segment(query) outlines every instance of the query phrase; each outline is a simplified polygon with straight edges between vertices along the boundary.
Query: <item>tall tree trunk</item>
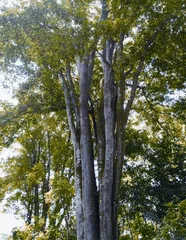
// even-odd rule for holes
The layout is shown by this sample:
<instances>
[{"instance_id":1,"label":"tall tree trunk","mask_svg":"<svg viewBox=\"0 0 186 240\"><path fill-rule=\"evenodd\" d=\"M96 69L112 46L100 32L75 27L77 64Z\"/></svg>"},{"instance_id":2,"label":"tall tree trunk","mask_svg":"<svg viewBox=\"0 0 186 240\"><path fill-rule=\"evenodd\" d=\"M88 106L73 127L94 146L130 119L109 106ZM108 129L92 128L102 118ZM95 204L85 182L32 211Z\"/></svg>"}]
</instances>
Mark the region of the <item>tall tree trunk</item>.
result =
<instances>
[{"instance_id":1,"label":"tall tree trunk","mask_svg":"<svg viewBox=\"0 0 186 240\"><path fill-rule=\"evenodd\" d=\"M38 184L35 184L34 189L34 214L35 220L35 224L36 226L39 220L39 188Z\"/></svg>"},{"instance_id":2,"label":"tall tree trunk","mask_svg":"<svg viewBox=\"0 0 186 240\"><path fill-rule=\"evenodd\" d=\"M114 165L114 174L113 195L113 238L114 240L118 240L119 239L118 218L118 202L120 185L120 181L122 173L123 162L124 158L124 134L125 136L124 127L124 106L125 84L124 66L123 51L123 46L124 34L120 34L120 41L118 44L117 49L117 53L118 69L116 73L117 77L116 82L117 80L117 94L116 115L116 155Z\"/></svg>"},{"instance_id":3,"label":"tall tree trunk","mask_svg":"<svg viewBox=\"0 0 186 240\"><path fill-rule=\"evenodd\" d=\"M85 240L84 225L83 207L82 190L82 172L81 159L81 155L80 146L79 142L75 141L74 144L74 150L75 168L75 182L76 200L76 222L77 240Z\"/></svg>"},{"instance_id":4,"label":"tall tree trunk","mask_svg":"<svg viewBox=\"0 0 186 240\"><path fill-rule=\"evenodd\" d=\"M83 201L84 220L85 240L99 240L99 224L98 220L97 197L97 192L95 175L94 170L94 158L92 140L92 136L89 118L88 108L89 90L91 83L91 78L89 70L89 57L87 54L81 63L78 64L80 76L80 113L81 135L81 157L82 165Z\"/></svg>"},{"instance_id":5,"label":"tall tree trunk","mask_svg":"<svg viewBox=\"0 0 186 240\"><path fill-rule=\"evenodd\" d=\"M79 115L76 103L75 107L72 103L72 98L75 99L75 95L72 90L70 91L67 83L65 77L62 72L59 72L59 78L61 82L65 97L66 107L68 122L70 128L74 150L74 154L75 176L75 187L76 195L75 193L76 199L76 222L77 240L85 240L84 229L84 222L82 194L82 166L81 159L80 140L80 136ZM70 87L73 84L68 77L69 77L69 68L68 66L67 73L67 79L69 83ZM76 121L75 123L73 116L75 110ZM73 111L72 109L77 108ZM76 127L75 125L76 122Z\"/></svg>"},{"instance_id":6,"label":"tall tree trunk","mask_svg":"<svg viewBox=\"0 0 186 240\"><path fill-rule=\"evenodd\" d=\"M31 224L32 217L33 211L33 201L32 200L33 196L32 195L32 191L30 191L29 194L30 198L27 208L27 213L26 222L28 225Z\"/></svg>"},{"instance_id":7,"label":"tall tree trunk","mask_svg":"<svg viewBox=\"0 0 186 240\"><path fill-rule=\"evenodd\" d=\"M100 196L101 200L100 205L100 226L101 240L112 240L113 238L112 210L112 202L113 174L114 148L115 136L114 138L115 106L114 108L115 102L115 93L114 78L112 66L112 58L114 47L114 43L111 39L106 42L106 47L103 53L103 57L102 62L104 74L104 85L103 89L104 97L104 108L105 130L105 160L102 180L100 192Z\"/></svg>"},{"instance_id":8,"label":"tall tree trunk","mask_svg":"<svg viewBox=\"0 0 186 240\"><path fill-rule=\"evenodd\" d=\"M50 134L47 130L46 135L46 149L47 147L46 156L46 160L44 161L45 169L45 176L43 180L42 192L43 196L43 202L42 217L44 220L43 227L42 225L43 231L45 231L47 219L48 217L49 204L45 201L45 195L50 189L50 184L51 166L51 153L50 138Z\"/></svg>"},{"instance_id":9,"label":"tall tree trunk","mask_svg":"<svg viewBox=\"0 0 186 240\"><path fill-rule=\"evenodd\" d=\"M99 191L99 215L100 231L102 227L101 225L102 223L102 214L100 206L103 206L103 196L104 195L100 194L102 191L102 187L103 181L102 183L103 177L104 168L105 160L105 132L104 125L105 127L104 114L104 108L103 95L101 92L100 102L97 112L97 146L98 164L98 175Z\"/></svg>"}]
</instances>

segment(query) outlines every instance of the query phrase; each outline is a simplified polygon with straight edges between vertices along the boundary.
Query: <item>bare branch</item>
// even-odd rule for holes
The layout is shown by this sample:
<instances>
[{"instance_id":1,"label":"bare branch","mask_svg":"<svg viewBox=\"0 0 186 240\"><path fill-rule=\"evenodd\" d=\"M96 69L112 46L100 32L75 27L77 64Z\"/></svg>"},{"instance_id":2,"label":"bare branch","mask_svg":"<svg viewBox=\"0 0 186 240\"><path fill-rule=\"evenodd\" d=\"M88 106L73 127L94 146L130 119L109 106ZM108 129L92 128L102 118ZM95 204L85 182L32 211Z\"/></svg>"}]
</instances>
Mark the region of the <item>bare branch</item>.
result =
<instances>
[{"instance_id":1,"label":"bare branch","mask_svg":"<svg viewBox=\"0 0 186 240\"><path fill-rule=\"evenodd\" d=\"M70 98L71 96L72 105L76 118L77 127L81 126L80 125L80 117L79 110L77 102L76 94L75 93L74 84L72 80L71 73L71 68L69 63L66 67L66 78L68 82L69 86L68 90L69 89Z\"/></svg>"},{"instance_id":2,"label":"bare branch","mask_svg":"<svg viewBox=\"0 0 186 240\"><path fill-rule=\"evenodd\" d=\"M61 82L65 97L66 107L68 121L69 125L72 135L72 139L75 144L76 140L76 130L74 122L72 109L71 106L71 102L72 104L70 96L69 89L66 83L66 80L61 70L58 75Z\"/></svg>"}]
</instances>

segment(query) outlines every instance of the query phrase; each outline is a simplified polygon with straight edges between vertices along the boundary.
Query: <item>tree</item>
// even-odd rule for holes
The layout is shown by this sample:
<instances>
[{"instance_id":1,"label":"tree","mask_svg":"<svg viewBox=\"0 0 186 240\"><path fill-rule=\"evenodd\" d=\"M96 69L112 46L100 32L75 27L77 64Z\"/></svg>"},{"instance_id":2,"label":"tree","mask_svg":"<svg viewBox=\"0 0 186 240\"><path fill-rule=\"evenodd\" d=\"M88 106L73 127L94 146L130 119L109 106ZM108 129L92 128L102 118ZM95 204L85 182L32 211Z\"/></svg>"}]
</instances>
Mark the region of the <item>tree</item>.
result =
<instances>
[{"instance_id":1,"label":"tree","mask_svg":"<svg viewBox=\"0 0 186 240\"><path fill-rule=\"evenodd\" d=\"M166 216L165 217L163 222L162 227L156 239L162 239L162 238L167 240L172 239L176 239L180 240L184 239L185 235L185 216L186 212L185 205L185 200L177 204L169 203L168 206L169 209Z\"/></svg>"},{"instance_id":2,"label":"tree","mask_svg":"<svg viewBox=\"0 0 186 240\"><path fill-rule=\"evenodd\" d=\"M63 89L68 121L72 141L74 148L74 155L76 202L77 240L87 240L105 240L118 239L119 235L118 228L118 205L123 165L125 152L126 134L129 118L135 99L142 97L149 97L153 99L156 92L151 90L158 84L163 87L157 93L158 97L165 93L167 81L157 80L156 76L151 74L154 64L160 77L161 72L168 76L181 74L176 67L172 73L165 62L165 69L159 68L159 59L163 60L164 56L161 51L155 51L161 44L168 49L174 48L175 42L171 43L173 28L182 40L180 30L184 21L184 1L173 3L169 1L145 1L141 3L129 1L109 1L103 0L96 5L96 1L66 1L45 0L41 2L39 1L29 2L11 9L3 9L0 20L2 53L5 62L4 66L10 68L16 60L21 61L27 74L31 74L34 70L41 76L45 76L54 82L60 80ZM174 59L166 53L169 62L174 63ZM144 88L149 90L149 95L144 91L137 91ZM178 50L183 49L177 43ZM177 80L176 87L181 81ZM91 13L92 7L96 9Z\"/></svg>"},{"instance_id":3,"label":"tree","mask_svg":"<svg viewBox=\"0 0 186 240\"><path fill-rule=\"evenodd\" d=\"M26 225L29 226L29 231L17 231L24 237L27 233L31 238L35 238L41 234L43 234L43 239L47 231L47 239L60 237L62 239L68 239L69 236L74 237L74 216L72 203L72 199L74 196L73 181L72 158L71 156L72 152L69 142L63 137L62 139L59 129L63 129L65 124L58 117L54 118L54 116L50 117L49 114L42 115L38 114L27 115L26 117L24 114L24 123L22 122L21 132L19 134L16 141L20 146L20 153L14 157L9 158L2 166L5 176L1 178L1 193L8 194L6 207L15 206L15 211L21 215L25 220ZM63 136L68 133L63 130ZM15 234L18 238L18 233Z\"/></svg>"},{"instance_id":4,"label":"tree","mask_svg":"<svg viewBox=\"0 0 186 240\"><path fill-rule=\"evenodd\" d=\"M168 206L171 202L176 204L184 200L186 174L185 169L185 141L183 133L180 131L178 123L174 118L174 124L178 129L168 137L164 128L156 134L150 135L148 130L139 130L129 129L127 140L126 151L127 164L125 166L123 173L123 182L120 193L119 212L119 226L122 231L120 232L125 232L124 236L126 237L127 233L135 239L135 235L140 236L144 239L154 239L161 231L161 225L169 210Z\"/></svg>"}]
</instances>

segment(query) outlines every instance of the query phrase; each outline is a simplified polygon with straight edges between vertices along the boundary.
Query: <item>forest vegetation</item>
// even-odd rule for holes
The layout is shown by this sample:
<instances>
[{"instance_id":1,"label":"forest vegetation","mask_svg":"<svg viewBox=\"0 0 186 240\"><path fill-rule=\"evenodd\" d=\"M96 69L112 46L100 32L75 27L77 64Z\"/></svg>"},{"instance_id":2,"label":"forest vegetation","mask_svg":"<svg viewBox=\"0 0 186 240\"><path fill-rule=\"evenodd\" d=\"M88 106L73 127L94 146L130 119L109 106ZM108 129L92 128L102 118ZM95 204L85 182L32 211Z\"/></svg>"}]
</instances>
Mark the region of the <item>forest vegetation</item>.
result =
<instances>
[{"instance_id":1,"label":"forest vegetation","mask_svg":"<svg viewBox=\"0 0 186 240\"><path fill-rule=\"evenodd\" d=\"M5 102L0 102L0 146L1 150L15 145L19 146L17 154L1 162L3 174L0 178L0 199L5 201L7 210L12 209L25 220L25 228L13 230L10 239L43 240L174 240L186 240L186 140L185 136L186 112L186 94L185 89L186 63L186 4L184 0L49 0L20 0L10 7L4 5L0 10L0 68L2 73L6 75L5 86L17 81L19 85L14 91L14 97L17 101L16 105Z\"/></svg>"}]
</instances>

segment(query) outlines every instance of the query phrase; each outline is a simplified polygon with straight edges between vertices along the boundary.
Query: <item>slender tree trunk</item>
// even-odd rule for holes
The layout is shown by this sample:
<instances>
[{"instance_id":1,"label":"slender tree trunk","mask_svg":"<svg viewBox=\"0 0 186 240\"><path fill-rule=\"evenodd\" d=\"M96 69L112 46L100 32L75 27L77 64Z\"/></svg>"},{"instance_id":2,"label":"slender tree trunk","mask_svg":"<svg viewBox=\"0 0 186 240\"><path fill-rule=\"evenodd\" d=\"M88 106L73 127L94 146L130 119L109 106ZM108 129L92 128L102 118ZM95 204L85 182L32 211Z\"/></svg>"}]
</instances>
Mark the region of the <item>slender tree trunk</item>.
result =
<instances>
[{"instance_id":1,"label":"slender tree trunk","mask_svg":"<svg viewBox=\"0 0 186 240\"><path fill-rule=\"evenodd\" d=\"M35 224L37 224L39 219L39 188L38 184L35 184L34 189L34 210Z\"/></svg>"},{"instance_id":2,"label":"slender tree trunk","mask_svg":"<svg viewBox=\"0 0 186 240\"><path fill-rule=\"evenodd\" d=\"M80 136L79 115L76 103L75 107L72 103L72 98L75 99L75 92L74 94L71 87L71 91L70 92L69 87L66 81L65 77L61 71L59 74L59 78L61 82L65 97L66 106L68 122L70 128L74 150L74 154L75 176L75 186L76 196L75 194L76 200L76 222L77 236L77 240L85 240L84 229L84 220L83 209L82 190L82 166L81 159L80 140ZM67 72L67 79L68 81L70 86L73 84L71 80L69 83L69 66ZM73 115L75 111L76 121L76 122L74 120Z\"/></svg>"},{"instance_id":3,"label":"slender tree trunk","mask_svg":"<svg viewBox=\"0 0 186 240\"><path fill-rule=\"evenodd\" d=\"M49 192L50 188L50 184L51 166L51 153L50 138L50 134L47 130L46 137L46 146L47 144L46 158L44 162L45 168L45 176L43 180L42 192L43 196L43 202L42 217L44 220L43 227L42 225L43 231L45 231L47 219L48 217L49 204L45 202L45 193Z\"/></svg>"},{"instance_id":4,"label":"slender tree trunk","mask_svg":"<svg viewBox=\"0 0 186 240\"><path fill-rule=\"evenodd\" d=\"M103 195L101 194L103 186L103 176L105 160L105 132L104 125L105 127L104 114L104 110L103 93L102 96L100 98L100 103L97 112L97 146L98 164L98 174L99 190L99 215L100 231L102 228L102 211L100 208L100 206L103 206Z\"/></svg>"},{"instance_id":5,"label":"slender tree trunk","mask_svg":"<svg viewBox=\"0 0 186 240\"><path fill-rule=\"evenodd\" d=\"M84 222L83 209L82 190L82 172L81 159L80 144L76 141L74 144L74 149L75 167L75 182L76 200L76 222L77 236L77 240L83 240L85 239L84 230Z\"/></svg>"},{"instance_id":6,"label":"slender tree trunk","mask_svg":"<svg viewBox=\"0 0 186 240\"><path fill-rule=\"evenodd\" d=\"M113 238L114 240L118 240L119 239L118 218L118 207L120 183L124 158L124 137L125 133L124 128L124 106L125 84L124 66L123 51L123 44L124 36L122 33L120 36L120 42L118 43L117 50L117 59L119 63L118 65L118 69L116 73L117 77L117 94L116 115L116 156L114 164L114 175L113 196Z\"/></svg>"},{"instance_id":7,"label":"slender tree trunk","mask_svg":"<svg viewBox=\"0 0 186 240\"><path fill-rule=\"evenodd\" d=\"M113 70L111 66L112 62L112 56L114 44L111 40L107 40L106 47L103 54L103 62L102 62L104 73L104 85L103 89L104 97L104 108L105 130L105 160L103 173L103 177L100 192L100 196L101 200L100 205L100 226L101 240L112 240L113 238L112 210L112 204L113 196L112 198L113 178L113 172L114 150L114 146L115 138L114 133L115 111L114 104L115 98L115 94L114 79Z\"/></svg>"},{"instance_id":8,"label":"slender tree trunk","mask_svg":"<svg viewBox=\"0 0 186 240\"><path fill-rule=\"evenodd\" d=\"M39 200L39 184L35 183L33 187L34 204L33 210L35 221L34 223L36 226L39 220L40 207ZM40 154L40 145L37 146L35 139L32 139L33 146L34 148L31 158L32 158L31 163L32 168L39 162Z\"/></svg>"},{"instance_id":9,"label":"slender tree trunk","mask_svg":"<svg viewBox=\"0 0 186 240\"><path fill-rule=\"evenodd\" d=\"M84 220L85 240L99 240L98 214L97 203L96 205L97 197L97 192L95 175L94 170L94 158L92 142L92 135L90 125L88 109L89 90L91 83L89 68L89 56L86 56L83 61L79 63L80 83L80 113L81 135L81 150L82 170L83 192L83 200Z\"/></svg>"},{"instance_id":10,"label":"slender tree trunk","mask_svg":"<svg viewBox=\"0 0 186 240\"><path fill-rule=\"evenodd\" d=\"M27 215L26 222L28 225L31 224L32 217L33 211L33 203L32 199L33 195L32 197L32 191L28 194L30 194L30 198L31 198L27 208Z\"/></svg>"}]
</instances>

